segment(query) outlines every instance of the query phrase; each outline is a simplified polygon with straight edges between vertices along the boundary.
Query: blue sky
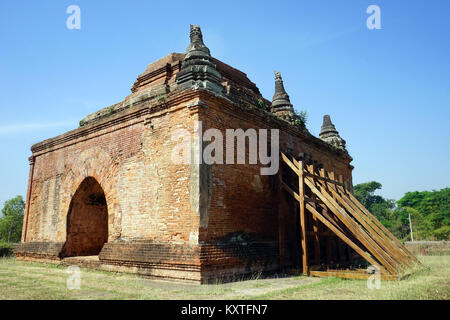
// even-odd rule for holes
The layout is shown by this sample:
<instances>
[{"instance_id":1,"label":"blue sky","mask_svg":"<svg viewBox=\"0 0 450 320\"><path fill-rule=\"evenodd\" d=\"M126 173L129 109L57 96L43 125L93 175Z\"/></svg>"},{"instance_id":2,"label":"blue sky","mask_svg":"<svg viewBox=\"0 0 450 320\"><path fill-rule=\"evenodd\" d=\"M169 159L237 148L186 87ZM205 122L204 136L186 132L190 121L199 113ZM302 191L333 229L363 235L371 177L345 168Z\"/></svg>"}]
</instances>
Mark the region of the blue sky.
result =
<instances>
[{"instance_id":1,"label":"blue sky","mask_svg":"<svg viewBox=\"0 0 450 320\"><path fill-rule=\"evenodd\" d=\"M282 73L291 101L298 110L307 110L309 116L308 127L312 134L319 135L323 114L329 114L344 139L353 158L355 184L375 180L383 184L380 195L397 200L407 191L439 189L450 185L449 147L450 73L450 1L267 1L108 1L4 1L0 3L0 147L0 204L17 194L26 195L30 150L32 144L76 128L79 120L89 113L123 100L138 74L143 72L148 64L171 52L184 52L188 44L189 24L201 24L205 42L213 56L245 72L269 100L273 94L273 71L278 69ZM66 8L73 3L81 8L81 30L66 29ZM381 30L370 30L366 28L367 8L372 3L381 8Z\"/></svg>"}]
</instances>

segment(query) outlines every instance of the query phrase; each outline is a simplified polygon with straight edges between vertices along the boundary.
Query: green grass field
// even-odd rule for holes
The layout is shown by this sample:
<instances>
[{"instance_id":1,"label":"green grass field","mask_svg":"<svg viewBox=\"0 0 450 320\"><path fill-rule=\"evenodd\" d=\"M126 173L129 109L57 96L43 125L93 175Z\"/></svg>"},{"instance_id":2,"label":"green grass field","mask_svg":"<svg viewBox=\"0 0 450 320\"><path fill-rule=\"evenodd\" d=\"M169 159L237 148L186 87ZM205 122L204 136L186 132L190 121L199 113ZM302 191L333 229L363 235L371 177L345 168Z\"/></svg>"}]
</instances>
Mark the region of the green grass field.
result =
<instances>
[{"instance_id":1,"label":"green grass field","mask_svg":"<svg viewBox=\"0 0 450 320\"><path fill-rule=\"evenodd\" d=\"M318 278L301 276L277 278L262 278L222 284L200 285L142 278L138 276L83 269L81 271L81 284L79 290L67 290L67 283L68 275L66 267L26 262L19 262L12 258L0 258L0 299L370 299L441 299L448 300L450 296L450 256L428 256L420 258L424 266L401 281L381 281L381 289L368 289L365 280L347 280L335 278Z\"/></svg>"}]
</instances>

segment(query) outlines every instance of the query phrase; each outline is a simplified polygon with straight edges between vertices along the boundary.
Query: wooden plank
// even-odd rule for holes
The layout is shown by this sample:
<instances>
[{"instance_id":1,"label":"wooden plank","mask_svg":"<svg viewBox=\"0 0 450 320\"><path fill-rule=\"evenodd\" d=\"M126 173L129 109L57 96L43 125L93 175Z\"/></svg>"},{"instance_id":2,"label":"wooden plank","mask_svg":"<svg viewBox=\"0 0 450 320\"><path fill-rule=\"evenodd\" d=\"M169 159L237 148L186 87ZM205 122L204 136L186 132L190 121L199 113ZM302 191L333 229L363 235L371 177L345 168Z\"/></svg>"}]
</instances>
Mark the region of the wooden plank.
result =
<instances>
[{"instance_id":1,"label":"wooden plank","mask_svg":"<svg viewBox=\"0 0 450 320\"><path fill-rule=\"evenodd\" d=\"M347 232L343 227L344 225L334 216L330 214L328 209L325 204L324 206L323 204L322 211L322 215L326 218L340 231L348 236L346 232Z\"/></svg>"},{"instance_id":2,"label":"wooden plank","mask_svg":"<svg viewBox=\"0 0 450 320\"><path fill-rule=\"evenodd\" d=\"M304 186L303 165L303 161L298 162L298 173L300 173L298 177L299 181L300 213L301 238L302 252L302 270L304 275L307 275L309 273L308 266L308 255L307 248L306 225L305 208L304 195L305 197L304 190Z\"/></svg>"},{"instance_id":3,"label":"wooden plank","mask_svg":"<svg viewBox=\"0 0 450 320\"><path fill-rule=\"evenodd\" d=\"M348 216L344 209L340 207L339 201L340 200L336 198L336 194L334 194L335 200L330 196L326 190L326 182L321 181L321 184L324 185L321 191L325 196L329 197L329 201L333 204L337 210L341 212L342 216L340 216L334 212L338 217L345 219L347 223L353 226L351 229L348 224L347 227L353 231L359 241L363 243L372 253L372 254L376 256L391 273L397 273L396 268L400 268L399 267L398 263L391 258L384 250L384 249L379 246L377 242L370 237L361 226L356 223L350 216ZM334 174L335 173L331 172L329 177L334 178ZM308 167L309 171L312 168Z\"/></svg>"},{"instance_id":4,"label":"wooden plank","mask_svg":"<svg viewBox=\"0 0 450 320\"><path fill-rule=\"evenodd\" d=\"M315 181L308 178L305 182L306 182L313 192L319 196L319 198L324 199L324 202L328 208L332 209L331 210L348 229L352 231L354 236L363 244L366 245L366 241L361 240L361 236L358 232L359 225L356 227L351 219L347 215L347 214L340 206L328 193L325 189L319 186L321 188L321 192L316 188Z\"/></svg>"},{"instance_id":5,"label":"wooden plank","mask_svg":"<svg viewBox=\"0 0 450 320\"><path fill-rule=\"evenodd\" d=\"M353 218L346 213L347 216L345 217L352 226L352 230L355 235L360 242L364 244L369 251L392 273L397 273L401 270L396 269L401 269L397 261L396 261L386 252L384 248L380 247L380 246L367 232L363 227L353 220ZM339 203L337 199L335 200Z\"/></svg>"},{"instance_id":6,"label":"wooden plank","mask_svg":"<svg viewBox=\"0 0 450 320\"><path fill-rule=\"evenodd\" d=\"M341 196L344 203L352 207L353 209L352 211L348 209L351 214L354 215L356 214L355 218L359 218L366 222L365 226L370 233L380 241L383 246L391 249L386 251L392 254L402 267L406 267L411 266L412 263L408 257L392 240L388 238L382 230L376 224L372 222L370 218L363 212L346 196L347 192L345 186L335 185L327 183L329 187L333 188L337 193ZM334 172L329 172L329 178L334 181ZM343 182L343 176L339 174L338 178L339 182ZM324 170L321 175L325 174Z\"/></svg>"},{"instance_id":7,"label":"wooden plank","mask_svg":"<svg viewBox=\"0 0 450 320\"><path fill-rule=\"evenodd\" d=\"M381 230L386 233L387 236L392 240L414 261L419 264L421 264L419 260L397 239L386 227L383 226L379 220L374 217L353 195L352 193L347 193L352 201L368 216L376 223Z\"/></svg>"},{"instance_id":8,"label":"wooden plank","mask_svg":"<svg viewBox=\"0 0 450 320\"><path fill-rule=\"evenodd\" d=\"M403 269L404 267L401 262L401 260L393 250L385 242L366 222L366 221L359 216L353 209L353 208L344 201L333 186L325 182L321 182L321 183L329 185L328 189L339 204L344 206L345 209L364 227L366 232L368 232L369 242L371 238L374 242L372 245L386 261L388 261L391 266ZM325 174L322 171L321 174Z\"/></svg>"},{"instance_id":9,"label":"wooden plank","mask_svg":"<svg viewBox=\"0 0 450 320\"><path fill-rule=\"evenodd\" d=\"M331 223L319 213L310 205L306 203L306 209L311 212L311 214L315 215L320 221L330 229L348 245L353 249L362 257L367 260L371 264L376 266L379 267L382 273L385 273L385 268L379 264L376 260L374 260L370 254L362 249L358 246L340 231Z\"/></svg>"},{"instance_id":10,"label":"wooden plank","mask_svg":"<svg viewBox=\"0 0 450 320\"><path fill-rule=\"evenodd\" d=\"M341 175L338 182L334 178L334 173L331 173L329 178L323 175L315 175L313 167L304 166L303 162L299 162L294 159L290 159L282 153L282 159L299 177L299 195L284 183L283 188L289 192L300 204L300 219L302 238L302 265L304 274L308 274L308 259L306 237L306 217L303 209L312 207L317 212L315 205L318 202L313 199L305 198L304 191L304 184L306 183L322 202L319 205L330 208L335 215L324 219L329 223L325 223L313 214L312 216L315 221L318 219L328 227L330 226L340 233L339 238L347 244L363 257L373 264L379 266L383 273L387 271L378 264L369 254L365 255L358 251L355 247L360 248L345 234L346 231L340 227L338 222L342 223L351 231L358 241L372 252L372 253L390 273L394 274L398 273L395 267L399 265L396 260L388 255L386 250L387 245L392 250L389 242L377 232L359 211L354 209L350 202L339 193L338 187L345 191L345 186ZM314 180L316 177L323 186L320 190L316 188ZM354 246L350 245L342 236L347 238ZM318 236L317 230L314 230L313 235ZM305 206L305 201L312 203ZM327 189L329 189L332 195L328 194ZM311 182L313 188L307 183ZM334 221L336 215L339 219ZM349 211L350 215L347 214L346 209ZM355 218L361 225L354 220ZM323 191L324 195L320 196Z\"/></svg>"},{"instance_id":11,"label":"wooden plank","mask_svg":"<svg viewBox=\"0 0 450 320\"><path fill-rule=\"evenodd\" d=\"M314 182L309 177L304 180L306 184L331 210L346 226L363 245L376 257L391 274L396 274L397 272L393 266L384 258L370 240L366 236L361 229L361 227L348 217L347 213L340 207L328 193L326 190L320 187L321 188L320 192L315 186Z\"/></svg>"},{"instance_id":12,"label":"wooden plank","mask_svg":"<svg viewBox=\"0 0 450 320\"><path fill-rule=\"evenodd\" d=\"M380 221L375 217L361 204L359 202L351 193L347 193L352 201L359 206L364 213L375 222L376 225L385 233L387 237L391 239L404 254L407 255L410 260L418 264L421 264L419 260L397 239L387 228L382 225Z\"/></svg>"},{"instance_id":13,"label":"wooden plank","mask_svg":"<svg viewBox=\"0 0 450 320\"><path fill-rule=\"evenodd\" d=\"M312 178L316 178L316 179L328 182L335 184L337 184L343 187L345 187L345 184L335 180L317 175L310 172L305 172L305 175Z\"/></svg>"},{"instance_id":14,"label":"wooden plank","mask_svg":"<svg viewBox=\"0 0 450 320\"><path fill-rule=\"evenodd\" d=\"M318 199L314 198L312 198L305 196L304 198L305 202L313 203L315 204L319 204L322 202Z\"/></svg>"},{"instance_id":15,"label":"wooden plank","mask_svg":"<svg viewBox=\"0 0 450 320\"><path fill-rule=\"evenodd\" d=\"M370 278L373 275L356 271L350 271L332 270L329 270L325 271L310 271L310 275L312 276L321 277L336 277L350 279L359 279L366 280ZM380 274L380 279L383 280L397 280L400 278L396 275L394 275Z\"/></svg>"},{"instance_id":16,"label":"wooden plank","mask_svg":"<svg viewBox=\"0 0 450 320\"><path fill-rule=\"evenodd\" d=\"M344 244L338 237L337 242L337 244L339 252L339 262L342 263L348 260L348 257L347 252L348 246L345 246L345 242ZM322 167L319 171L319 176L325 179L325 181L328 186L328 183L332 184L336 184L336 180L334 178L334 173L333 171L332 176L328 176L325 171ZM341 186L345 188L345 185L341 182L343 181L338 181L342 184ZM332 177L333 179L330 178Z\"/></svg>"},{"instance_id":17,"label":"wooden plank","mask_svg":"<svg viewBox=\"0 0 450 320\"><path fill-rule=\"evenodd\" d=\"M293 196L295 200L300 201L300 198L298 194L288 185L284 182L281 182L281 187ZM310 198L305 196L304 199L305 202L316 203L320 203L320 201L316 199Z\"/></svg>"},{"instance_id":18,"label":"wooden plank","mask_svg":"<svg viewBox=\"0 0 450 320\"><path fill-rule=\"evenodd\" d=\"M281 152L281 157L284 162L298 175L302 174L299 171L299 170L283 152Z\"/></svg>"},{"instance_id":19,"label":"wooden plank","mask_svg":"<svg viewBox=\"0 0 450 320\"><path fill-rule=\"evenodd\" d=\"M386 235L365 215L357 208L345 194L341 193L340 195L344 204L351 207L352 210L348 209L356 218L360 219L362 224L364 224L366 228L377 240L381 244L385 247L387 252L393 256L404 268L411 266L412 263L405 253L400 250L393 242L393 241L386 237Z\"/></svg>"},{"instance_id":20,"label":"wooden plank","mask_svg":"<svg viewBox=\"0 0 450 320\"><path fill-rule=\"evenodd\" d=\"M314 215L312 216L313 220L312 223L314 235L314 248L315 264L320 264L320 246L318 232L318 223L317 219ZM310 204L316 209L315 200L314 202ZM305 174L309 173L303 169L303 173ZM293 162L297 165L298 165L298 162ZM313 165L309 165L308 168L312 166L313 169Z\"/></svg>"}]
</instances>

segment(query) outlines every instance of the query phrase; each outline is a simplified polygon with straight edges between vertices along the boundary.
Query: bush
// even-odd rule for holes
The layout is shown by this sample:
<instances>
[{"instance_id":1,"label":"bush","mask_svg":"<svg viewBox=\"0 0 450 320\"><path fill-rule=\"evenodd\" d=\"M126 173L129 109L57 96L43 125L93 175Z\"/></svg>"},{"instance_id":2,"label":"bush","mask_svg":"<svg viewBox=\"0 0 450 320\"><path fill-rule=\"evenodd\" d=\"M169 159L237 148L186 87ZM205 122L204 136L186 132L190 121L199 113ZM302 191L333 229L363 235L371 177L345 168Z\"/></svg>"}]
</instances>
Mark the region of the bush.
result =
<instances>
[{"instance_id":1,"label":"bush","mask_svg":"<svg viewBox=\"0 0 450 320\"><path fill-rule=\"evenodd\" d=\"M21 238L23 220L25 203L22 197L20 195L5 202L3 209L1 210L2 216L0 219L0 242L9 243L16 243L20 242Z\"/></svg>"},{"instance_id":2,"label":"bush","mask_svg":"<svg viewBox=\"0 0 450 320\"><path fill-rule=\"evenodd\" d=\"M1 243L0 241L0 257L9 256L10 256L14 254L14 249L15 247L13 245L5 243Z\"/></svg>"},{"instance_id":3,"label":"bush","mask_svg":"<svg viewBox=\"0 0 450 320\"><path fill-rule=\"evenodd\" d=\"M437 240L446 240L450 239L450 226L442 226L434 231L434 234Z\"/></svg>"}]
</instances>

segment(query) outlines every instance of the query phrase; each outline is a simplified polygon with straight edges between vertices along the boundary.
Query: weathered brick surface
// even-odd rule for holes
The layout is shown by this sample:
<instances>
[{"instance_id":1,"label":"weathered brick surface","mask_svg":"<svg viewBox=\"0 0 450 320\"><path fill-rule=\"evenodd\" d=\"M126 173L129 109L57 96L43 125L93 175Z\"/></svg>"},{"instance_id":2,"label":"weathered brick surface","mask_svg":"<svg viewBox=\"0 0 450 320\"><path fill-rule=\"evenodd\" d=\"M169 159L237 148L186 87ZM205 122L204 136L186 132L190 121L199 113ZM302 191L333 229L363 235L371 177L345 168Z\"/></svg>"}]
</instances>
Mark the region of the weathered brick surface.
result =
<instances>
[{"instance_id":1,"label":"weathered brick surface","mask_svg":"<svg viewBox=\"0 0 450 320\"><path fill-rule=\"evenodd\" d=\"M74 133L69 133L59 139L69 141L61 143L54 142L56 146L49 148L38 144L33 147L33 155L35 159L27 225L24 235L24 244L36 242L56 243L65 242L67 238L67 217L72 199L79 187L85 179L91 177L96 180L104 191L108 213L108 244L117 241L155 240L181 246L197 245L198 217L191 209L190 182L191 169L189 165L171 166L171 154L174 142L170 140L172 131L179 128L191 129L193 116L187 108L168 107L167 111L150 114L148 104L116 115L115 118L130 117L125 121L118 121L110 126L90 131L88 130L101 124L94 124L75 130L75 134L80 136L70 141L67 136ZM26 246L18 255L25 256ZM165 251L159 251L162 258L166 256ZM169 108L178 109L170 113ZM49 146L53 141L47 141Z\"/></svg>"},{"instance_id":2,"label":"weathered brick surface","mask_svg":"<svg viewBox=\"0 0 450 320\"><path fill-rule=\"evenodd\" d=\"M203 129L218 128L225 134L225 129L280 128L281 150L295 155L306 154L322 164L327 169L342 175L347 184L351 186L351 157L333 149L324 142L295 128L265 111L259 110L258 99L267 104L254 84L249 81L244 74L220 62L217 69L224 75L223 84L227 89L229 100L202 90L176 90L174 79L183 55L176 55L148 67L135 83L132 94L110 111L106 109L86 118L85 125L58 137L44 141L32 147L29 190L24 222L23 243L17 251L18 259L43 258L57 259L68 254L63 248L73 249L70 255L97 254L98 247L83 251L90 239L100 239L101 229L107 228L108 237L99 254L101 269L207 282L219 277L224 278L256 272L276 270L279 266L280 216L284 217L284 226L297 223L286 213L280 215L277 176L260 176L260 165L222 164L173 164L171 157L177 142L170 139L176 129L186 129L194 136L194 123L201 120ZM84 199L103 192L106 200L107 219L90 220L91 208ZM295 244L297 239L287 226L282 240ZM73 220L69 214L74 207L83 213ZM70 232L74 233L75 244L71 241ZM198 151L192 141L193 152Z\"/></svg>"},{"instance_id":3,"label":"weathered brick surface","mask_svg":"<svg viewBox=\"0 0 450 320\"><path fill-rule=\"evenodd\" d=\"M22 242L15 251L15 254L20 257L38 258L45 259L54 260L58 260L61 251L65 243L66 242Z\"/></svg>"},{"instance_id":4,"label":"weathered brick surface","mask_svg":"<svg viewBox=\"0 0 450 320\"><path fill-rule=\"evenodd\" d=\"M279 192L276 176L265 176L260 174L261 165L239 164L214 164L209 167L211 194L210 194L207 224L201 224L199 238L201 243L208 243L202 249L202 265L224 273L236 273L236 268L240 267L239 273L245 273L269 270L278 266L279 262L278 242L280 237L278 204ZM203 124L203 129L214 128L220 129L225 137L226 129L269 129L276 128L280 129L280 149L293 155L308 154L327 169L343 176L344 181L351 185L351 169L348 156L340 156L323 146L321 142L313 141L300 131L296 132L282 122L272 121L251 110L243 110L227 104L216 97L203 96L202 101L209 107L201 109L199 116ZM291 210L296 204L292 203L282 215L286 221L283 226L289 253L298 251L298 241L295 234L296 216ZM212 244L220 239L221 247L229 247L228 251ZM293 260L298 256L286 257Z\"/></svg>"}]
</instances>

